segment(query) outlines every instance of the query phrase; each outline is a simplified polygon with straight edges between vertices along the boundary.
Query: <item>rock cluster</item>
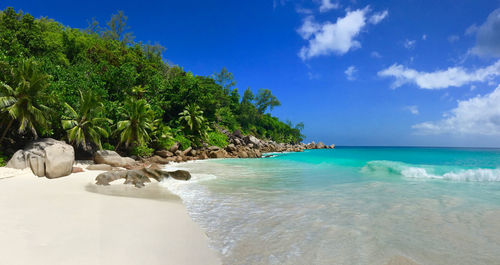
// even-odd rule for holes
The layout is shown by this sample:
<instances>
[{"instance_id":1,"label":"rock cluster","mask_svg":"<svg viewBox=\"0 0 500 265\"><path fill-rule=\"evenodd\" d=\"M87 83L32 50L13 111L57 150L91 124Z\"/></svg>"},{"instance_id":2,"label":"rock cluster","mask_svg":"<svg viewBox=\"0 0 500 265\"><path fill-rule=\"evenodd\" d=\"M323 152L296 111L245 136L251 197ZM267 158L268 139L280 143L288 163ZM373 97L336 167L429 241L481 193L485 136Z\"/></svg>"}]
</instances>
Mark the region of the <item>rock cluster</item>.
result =
<instances>
[{"instance_id":1,"label":"rock cluster","mask_svg":"<svg viewBox=\"0 0 500 265\"><path fill-rule=\"evenodd\" d=\"M154 179L159 182L166 178L171 177L178 180L188 180L192 177L189 172L184 170L169 171L165 171L161 170L160 166L154 164L138 169L124 170L120 170L110 171L102 173L96 177L96 185L109 185L110 182L120 179L125 179L124 184L131 184L138 188L144 187L146 182L147 183L151 182L150 178Z\"/></svg>"},{"instance_id":2,"label":"rock cluster","mask_svg":"<svg viewBox=\"0 0 500 265\"><path fill-rule=\"evenodd\" d=\"M267 141L259 139L251 135L243 136L240 130L236 130L235 132L231 133L225 130L220 131L228 136L229 144L223 148L216 146L205 146L195 149L190 147L183 151L179 149L180 145L177 143L172 146L169 150L162 150L156 151L154 157L148 158L148 162L154 163L165 164L171 162L180 162L192 160L198 160L212 158L257 158L262 157L262 153L277 152L301 152L307 149L333 149L334 145L327 146L321 142L317 143L303 144L289 144L277 143L273 141Z\"/></svg>"},{"instance_id":3,"label":"rock cluster","mask_svg":"<svg viewBox=\"0 0 500 265\"><path fill-rule=\"evenodd\" d=\"M42 139L39 139L31 143L21 150L18 150L9 161L6 166L11 168L22 169L30 167L35 175L40 177L55 178L66 176L72 173L75 156L73 147L62 141L58 141L51 138L46 138Z\"/></svg>"}]
</instances>

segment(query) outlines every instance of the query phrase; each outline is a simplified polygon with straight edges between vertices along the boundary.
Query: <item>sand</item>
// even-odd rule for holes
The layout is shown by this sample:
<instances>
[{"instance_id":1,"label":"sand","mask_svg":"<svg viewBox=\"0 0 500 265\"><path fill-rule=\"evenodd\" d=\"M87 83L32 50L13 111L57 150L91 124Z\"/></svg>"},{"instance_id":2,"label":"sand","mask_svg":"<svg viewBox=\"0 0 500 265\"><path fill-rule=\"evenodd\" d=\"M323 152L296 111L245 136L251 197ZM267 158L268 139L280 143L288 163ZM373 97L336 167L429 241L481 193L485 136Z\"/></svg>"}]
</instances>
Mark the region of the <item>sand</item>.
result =
<instances>
[{"instance_id":1,"label":"sand","mask_svg":"<svg viewBox=\"0 0 500 265\"><path fill-rule=\"evenodd\" d=\"M118 183L110 186L96 186L93 179L102 171L88 171L57 179L38 178L32 174L30 170L19 170L0 168L0 264L14 265L19 264L110 264L126 265L131 264L170 264L175 265L190 264L221 264L215 251L209 248L207 237L199 226L192 221L180 199L155 183L140 189Z\"/></svg>"}]
</instances>

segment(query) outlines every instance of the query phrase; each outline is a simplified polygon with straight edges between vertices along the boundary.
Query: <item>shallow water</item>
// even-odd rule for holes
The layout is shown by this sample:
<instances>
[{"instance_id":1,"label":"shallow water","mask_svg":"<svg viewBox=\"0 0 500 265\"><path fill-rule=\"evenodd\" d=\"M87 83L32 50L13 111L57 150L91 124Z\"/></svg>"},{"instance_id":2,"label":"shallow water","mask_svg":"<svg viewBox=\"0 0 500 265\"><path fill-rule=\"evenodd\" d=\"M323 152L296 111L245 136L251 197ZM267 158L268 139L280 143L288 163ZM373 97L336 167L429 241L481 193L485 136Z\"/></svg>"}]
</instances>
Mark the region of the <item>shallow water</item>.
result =
<instances>
[{"instance_id":1,"label":"shallow water","mask_svg":"<svg viewBox=\"0 0 500 265\"><path fill-rule=\"evenodd\" d=\"M384 264L394 256L404 256L420 264L500 264L500 150L492 149L397 148L339 148L332 150L312 150L301 153L279 154L273 158L251 159L221 159L182 164L177 167L191 170L193 182L166 181L162 184L182 198L190 214L207 232L213 247L220 251L224 264Z\"/></svg>"}]
</instances>

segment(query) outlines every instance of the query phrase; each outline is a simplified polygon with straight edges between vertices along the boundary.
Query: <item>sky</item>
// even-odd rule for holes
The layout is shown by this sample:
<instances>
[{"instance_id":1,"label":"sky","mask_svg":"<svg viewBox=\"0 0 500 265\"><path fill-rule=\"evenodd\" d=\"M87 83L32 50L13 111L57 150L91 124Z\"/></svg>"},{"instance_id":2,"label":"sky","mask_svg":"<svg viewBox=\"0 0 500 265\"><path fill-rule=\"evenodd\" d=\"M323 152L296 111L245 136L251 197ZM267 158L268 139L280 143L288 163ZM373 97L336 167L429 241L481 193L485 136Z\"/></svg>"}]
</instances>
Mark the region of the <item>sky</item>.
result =
<instances>
[{"instance_id":1,"label":"sky","mask_svg":"<svg viewBox=\"0 0 500 265\"><path fill-rule=\"evenodd\" d=\"M283 104L270 112L285 121L304 122L306 141L321 141L338 145L500 147L500 0L430 0L388 0L384 1L338 0L289 1L285 0L222 1L96 0L77 1L47 0L42 1L2 0L0 8L11 6L37 17L46 16L71 27L85 28L93 17L103 25L117 10L123 10L128 17L128 25L138 41L158 43L168 48L163 57L171 64L176 64L198 75L210 75L224 67L234 74L240 92L249 87L255 92L260 88L269 88Z\"/></svg>"}]
</instances>

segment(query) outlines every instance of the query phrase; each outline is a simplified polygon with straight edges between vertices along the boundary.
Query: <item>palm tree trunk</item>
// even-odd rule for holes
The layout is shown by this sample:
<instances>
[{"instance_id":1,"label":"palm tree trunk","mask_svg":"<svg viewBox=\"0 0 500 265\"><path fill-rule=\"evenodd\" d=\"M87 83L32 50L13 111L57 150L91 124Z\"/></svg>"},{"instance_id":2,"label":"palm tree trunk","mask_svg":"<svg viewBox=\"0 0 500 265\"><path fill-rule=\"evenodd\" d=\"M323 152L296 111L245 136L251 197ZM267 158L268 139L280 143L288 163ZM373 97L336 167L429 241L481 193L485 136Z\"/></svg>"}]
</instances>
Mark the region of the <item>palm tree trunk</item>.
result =
<instances>
[{"instance_id":1,"label":"palm tree trunk","mask_svg":"<svg viewBox=\"0 0 500 265\"><path fill-rule=\"evenodd\" d=\"M12 125L12 124L14 120L15 119L11 119L8 124L2 135L0 139L0 144L1 144L5 137L8 131Z\"/></svg>"}]
</instances>

